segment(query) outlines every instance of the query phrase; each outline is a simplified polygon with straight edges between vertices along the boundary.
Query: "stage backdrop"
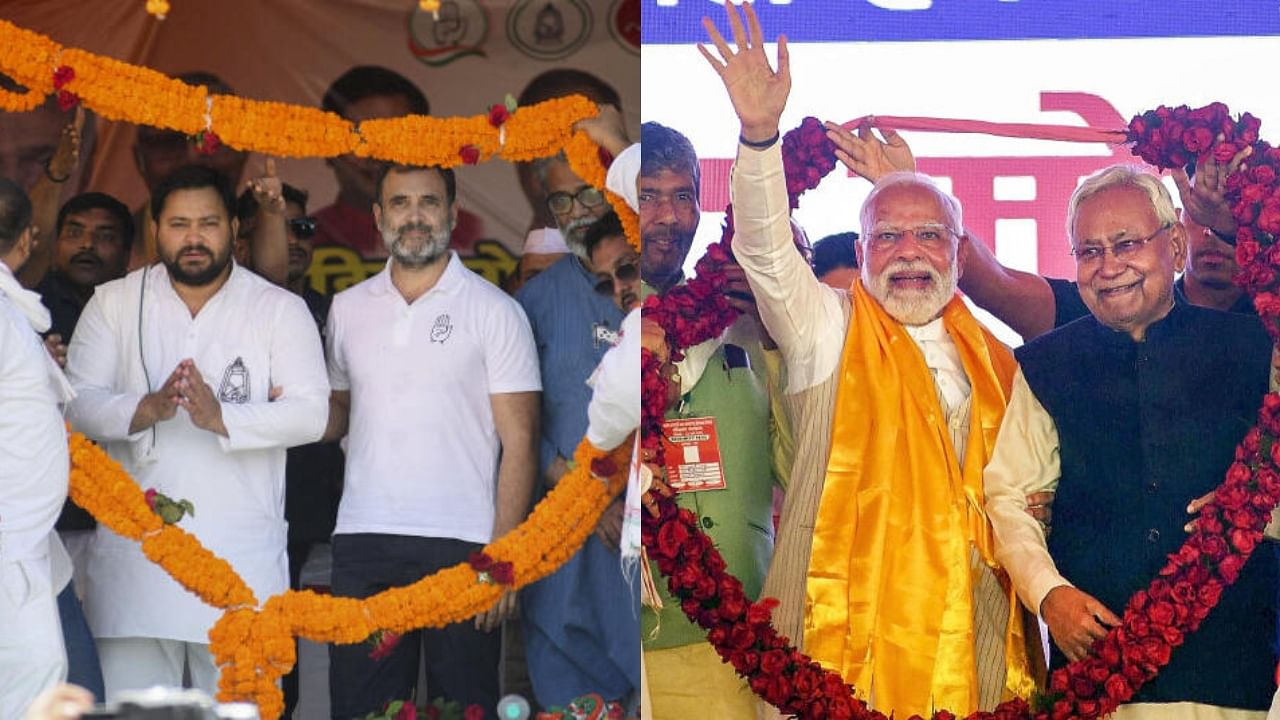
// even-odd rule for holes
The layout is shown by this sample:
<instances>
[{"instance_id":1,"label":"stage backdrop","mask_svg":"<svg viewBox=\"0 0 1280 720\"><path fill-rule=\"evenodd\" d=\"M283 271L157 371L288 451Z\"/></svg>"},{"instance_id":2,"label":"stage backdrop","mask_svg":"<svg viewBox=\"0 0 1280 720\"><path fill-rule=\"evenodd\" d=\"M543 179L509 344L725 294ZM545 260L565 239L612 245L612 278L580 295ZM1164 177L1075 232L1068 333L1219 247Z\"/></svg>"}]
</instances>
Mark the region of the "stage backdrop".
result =
<instances>
[{"instance_id":1,"label":"stage backdrop","mask_svg":"<svg viewBox=\"0 0 1280 720\"><path fill-rule=\"evenodd\" d=\"M438 22L419 10L417 0L219 0L171 0L172 11L163 22L146 14L143 0L95 3L2 0L0 18L51 36L56 41L175 75L197 69L217 73L244 97L318 106L328 84L350 67L362 64L384 65L405 75L426 93L434 116L477 115L509 93L516 95L535 75L557 66L586 69L612 84L621 94L628 123L638 138L639 108L639 0L444 0ZM494 162L458 170L460 202L483 220L483 242L459 252L477 257L467 263L495 281L513 271L531 215L510 164ZM135 129L128 124L102 123L89 189L108 191L136 208L146 199L131 153ZM338 190L330 169L320 160L284 160L277 165L282 179L310 191L312 210L328 205ZM245 176L263 171L263 159L251 158Z\"/></svg>"},{"instance_id":2,"label":"stage backdrop","mask_svg":"<svg viewBox=\"0 0 1280 720\"><path fill-rule=\"evenodd\" d=\"M868 114L954 118L1121 128L1132 115L1164 103L1200 105L1220 99L1236 113L1248 110L1263 119L1261 134L1273 143L1280 141L1280 96L1265 79L1280 45L1280 11L1274 3L1110 0L795 0L762 0L756 5L768 40L785 33L790 48L793 88L782 124L784 132L808 115L842 123ZM965 224L1009 266L1051 276L1075 278L1065 233L1066 202L1080 178L1101 167L1132 158L1126 148L969 135L904 132L922 171L938 177L963 203ZM737 123L719 79L693 45L707 39L699 19L712 16L727 35L722 3L709 0L644 0L642 71L643 117L684 131L698 151L703 168L702 221L688 268L716 237L728 197L727 173L736 149ZM858 229L858 210L870 186L839 167L817 190L806 194L796 216L814 241L833 232ZM1018 343L1018 336L1000 326L1005 341Z\"/></svg>"}]
</instances>

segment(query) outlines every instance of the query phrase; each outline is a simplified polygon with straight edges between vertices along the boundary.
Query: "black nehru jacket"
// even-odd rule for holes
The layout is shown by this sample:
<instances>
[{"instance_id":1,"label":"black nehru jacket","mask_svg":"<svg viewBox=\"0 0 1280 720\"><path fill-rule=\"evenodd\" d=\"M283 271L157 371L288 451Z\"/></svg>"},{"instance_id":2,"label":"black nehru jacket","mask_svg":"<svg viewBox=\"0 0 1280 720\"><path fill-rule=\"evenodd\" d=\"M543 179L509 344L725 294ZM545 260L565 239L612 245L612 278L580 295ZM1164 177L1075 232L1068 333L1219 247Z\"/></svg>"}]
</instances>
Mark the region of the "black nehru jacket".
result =
<instances>
[{"instance_id":1,"label":"black nehru jacket","mask_svg":"<svg viewBox=\"0 0 1280 720\"><path fill-rule=\"evenodd\" d=\"M1234 457L1234 448L1256 421L1261 400L1267 389L1272 345L1258 318L1192 306L1179 297L1169 315L1149 327L1141 344L1087 316L1027 344L1015 351L1028 385L1056 424L1060 442L1061 477L1054 503L1054 528L1047 545L1060 573L1119 615L1130 596L1145 588L1184 541L1187 503L1220 485ZM1134 702L1196 702L1228 707L1267 710L1274 692L1277 558L1268 546L1255 550L1236 583L1226 590L1210 617L1173 652L1170 664L1134 698ZM1052 648L1051 667L1064 666L1066 659L1056 647Z\"/></svg>"}]
</instances>

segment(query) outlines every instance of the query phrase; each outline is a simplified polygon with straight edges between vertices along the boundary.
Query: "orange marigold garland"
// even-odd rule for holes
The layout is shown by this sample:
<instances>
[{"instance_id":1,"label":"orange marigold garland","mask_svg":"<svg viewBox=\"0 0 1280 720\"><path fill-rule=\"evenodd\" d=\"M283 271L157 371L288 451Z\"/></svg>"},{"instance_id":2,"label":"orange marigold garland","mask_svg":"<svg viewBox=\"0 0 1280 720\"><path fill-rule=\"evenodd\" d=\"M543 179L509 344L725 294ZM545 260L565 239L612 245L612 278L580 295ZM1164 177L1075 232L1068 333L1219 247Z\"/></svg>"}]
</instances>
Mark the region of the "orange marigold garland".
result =
<instances>
[{"instance_id":1,"label":"orange marigold garland","mask_svg":"<svg viewBox=\"0 0 1280 720\"><path fill-rule=\"evenodd\" d=\"M196 538L175 525L167 525L151 509L142 490L113 459L78 432L70 437L72 499L117 533L142 542L144 552L176 580L207 603L226 612L210 631L210 649L221 668L219 700L257 702L262 718L277 718L283 710L283 698L275 682L296 663L295 635L319 642L354 643L382 629L403 633L420 628L437 628L468 619L491 608L504 593L546 576L570 558L592 532L601 513L623 487L631 453L629 441L608 454L583 441L575 453L573 468L521 525L482 550L488 563L502 567L505 584L482 581L469 563L461 563L407 586L394 588L362 600L324 596L308 591L291 591L272 597L259 609L253 593L229 564L203 547Z\"/></svg>"},{"instance_id":2,"label":"orange marigold garland","mask_svg":"<svg viewBox=\"0 0 1280 720\"><path fill-rule=\"evenodd\" d=\"M209 94L205 87L189 85L153 70L73 48L64 48L48 38L0 19L0 70L31 90L25 93L0 90L0 110L25 111L36 108L53 89L55 69L60 73L60 96L65 106L79 101L105 118L174 130L204 139L201 146L207 150L220 142L239 150L294 157L329 157L349 153L405 164L450 167L498 158L518 163L552 155L563 150L573 170L594 186L604 188L605 170L598 149L585 133L573 131L575 122L597 115L595 104L581 96L558 98L518 109L512 101L491 107L486 114L459 118L442 118L418 115L365 121L357 126L333 113L296 105ZM608 194L632 245L639 249L638 218L621 198Z\"/></svg>"}]
</instances>

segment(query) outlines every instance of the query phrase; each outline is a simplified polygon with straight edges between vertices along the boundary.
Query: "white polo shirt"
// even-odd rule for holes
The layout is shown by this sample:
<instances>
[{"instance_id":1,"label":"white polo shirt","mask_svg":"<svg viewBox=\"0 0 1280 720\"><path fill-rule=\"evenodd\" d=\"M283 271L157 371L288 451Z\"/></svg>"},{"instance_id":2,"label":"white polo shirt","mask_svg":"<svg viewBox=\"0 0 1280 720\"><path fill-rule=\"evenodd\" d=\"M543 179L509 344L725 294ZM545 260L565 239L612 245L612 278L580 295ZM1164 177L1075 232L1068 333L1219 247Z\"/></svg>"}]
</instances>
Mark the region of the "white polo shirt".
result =
<instances>
[{"instance_id":1,"label":"white polo shirt","mask_svg":"<svg viewBox=\"0 0 1280 720\"><path fill-rule=\"evenodd\" d=\"M352 392L345 481L335 534L371 533L450 538L488 544L492 535L500 444L493 418L490 395L541 390L538 359L530 325L517 302L463 265L454 252L438 284L410 305L391 282L390 267L334 297L327 326L330 383L334 390Z\"/></svg>"}]
</instances>

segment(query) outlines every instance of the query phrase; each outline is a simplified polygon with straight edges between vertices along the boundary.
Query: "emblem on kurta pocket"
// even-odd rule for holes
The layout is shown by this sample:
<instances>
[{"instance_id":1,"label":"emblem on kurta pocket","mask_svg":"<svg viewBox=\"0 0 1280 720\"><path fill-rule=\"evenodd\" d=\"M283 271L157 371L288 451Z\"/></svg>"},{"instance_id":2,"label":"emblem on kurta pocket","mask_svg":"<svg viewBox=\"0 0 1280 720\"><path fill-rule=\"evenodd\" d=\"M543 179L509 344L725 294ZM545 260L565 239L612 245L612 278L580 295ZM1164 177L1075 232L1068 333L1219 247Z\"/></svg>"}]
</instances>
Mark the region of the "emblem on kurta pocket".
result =
<instances>
[{"instance_id":1,"label":"emblem on kurta pocket","mask_svg":"<svg viewBox=\"0 0 1280 720\"><path fill-rule=\"evenodd\" d=\"M443 344L451 334L452 328L449 315L441 314L435 321L430 333L430 341Z\"/></svg>"},{"instance_id":2,"label":"emblem on kurta pocket","mask_svg":"<svg viewBox=\"0 0 1280 720\"><path fill-rule=\"evenodd\" d=\"M218 393L218 397L221 402L242 404L248 402L250 398L250 384L249 371L241 358L237 357L226 369Z\"/></svg>"}]
</instances>

